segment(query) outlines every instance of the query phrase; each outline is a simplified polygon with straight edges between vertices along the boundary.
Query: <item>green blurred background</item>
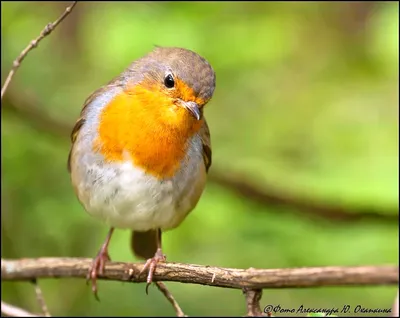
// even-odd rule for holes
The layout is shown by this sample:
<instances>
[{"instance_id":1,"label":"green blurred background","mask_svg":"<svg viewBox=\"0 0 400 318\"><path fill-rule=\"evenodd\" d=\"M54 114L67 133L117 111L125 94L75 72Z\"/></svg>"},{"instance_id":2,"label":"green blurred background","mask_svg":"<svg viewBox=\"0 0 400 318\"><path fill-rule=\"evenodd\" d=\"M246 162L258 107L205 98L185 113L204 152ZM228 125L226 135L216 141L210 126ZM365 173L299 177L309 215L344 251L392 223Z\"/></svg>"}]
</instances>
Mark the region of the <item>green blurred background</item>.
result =
<instances>
[{"instance_id":1,"label":"green blurred background","mask_svg":"<svg viewBox=\"0 0 400 318\"><path fill-rule=\"evenodd\" d=\"M197 2L82 2L77 5L71 15L27 57L11 83L2 103L2 258L15 258L53 256L94 257L108 230L105 226L86 214L74 195L66 167L70 131L87 96L120 72L133 60L150 51L155 45L184 47L194 50L209 60L217 73L217 89L206 110L213 143L213 163L208 184L200 203L180 227L164 234L164 249L169 261L242 268L272 268L304 266L398 264L398 164L399 2L278 3L270 2L201 3ZM174 315L172 307L154 286L145 296L143 284L99 281L100 304L95 300L83 279L40 280L50 311L54 315L105 315L128 316ZM3 82L16 56L51 21L55 21L69 2L1 2L1 61ZM264 290L262 305L273 304L285 307L342 307L346 304L383 308L391 308L396 292L395 286ZM242 291L171 282L167 284L187 315L245 315L246 309ZM2 282L2 300L32 311L39 311L32 286L27 283ZM133 261L128 242L130 232L119 230L111 240L110 253L114 261ZM311 211L300 207L304 199L319 206ZM264 197L257 199L251 193L262 192ZM243 193L243 181L252 191ZM285 205L273 204L278 200L287 200Z\"/></svg>"}]
</instances>

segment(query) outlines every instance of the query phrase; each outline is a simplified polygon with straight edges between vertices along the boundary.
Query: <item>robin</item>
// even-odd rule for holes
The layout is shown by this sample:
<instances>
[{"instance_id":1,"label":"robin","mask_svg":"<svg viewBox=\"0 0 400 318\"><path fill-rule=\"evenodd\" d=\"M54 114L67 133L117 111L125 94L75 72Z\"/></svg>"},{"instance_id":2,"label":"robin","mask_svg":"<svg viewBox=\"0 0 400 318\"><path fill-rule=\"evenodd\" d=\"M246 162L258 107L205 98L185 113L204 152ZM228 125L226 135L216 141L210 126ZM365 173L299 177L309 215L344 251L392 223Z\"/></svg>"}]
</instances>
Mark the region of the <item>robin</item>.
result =
<instances>
[{"instance_id":1,"label":"robin","mask_svg":"<svg viewBox=\"0 0 400 318\"><path fill-rule=\"evenodd\" d=\"M195 52L182 48L156 47L153 51L135 61L119 75L88 97L71 134L72 144L68 159L68 168L74 190L80 202L88 213L106 223L110 228L105 240L93 262L86 278L92 281L92 290L97 298L97 275L103 273L105 262L109 260L108 247L115 228L132 230L131 247L136 256L147 261L141 273L148 270L146 291L151 282L157 263L167 261L162 251L161 232L176 228L195 207L205 187L207 173L211 165L211 148L209 128L203 115L204 107L213 95L216 79L214 71L210 64Z\"/></svg>"}]
</instances>

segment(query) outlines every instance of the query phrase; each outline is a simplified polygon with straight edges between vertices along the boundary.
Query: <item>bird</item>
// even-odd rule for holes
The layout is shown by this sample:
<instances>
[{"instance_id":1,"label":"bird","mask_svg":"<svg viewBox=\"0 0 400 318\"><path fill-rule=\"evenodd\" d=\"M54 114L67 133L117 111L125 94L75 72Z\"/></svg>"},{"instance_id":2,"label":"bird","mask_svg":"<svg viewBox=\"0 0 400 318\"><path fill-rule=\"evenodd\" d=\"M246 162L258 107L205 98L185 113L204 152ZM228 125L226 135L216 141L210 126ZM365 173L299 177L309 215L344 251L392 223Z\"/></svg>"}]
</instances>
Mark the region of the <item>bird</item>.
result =
<instances>
[{"instance_id":1,"label":"bird","mask_svg":"<svg viewBox=\"0 0 400 318\"><path fill-rule=\"evenodd\" d=\"M71 131L71 144L67 164L71 182L75 195L87 213L107 225L109 230L105 240L92 262L87 275L87 282L92 282L92 291L97 299L97 277L104 273L105 263L111 259L107 250L115 229L131 230L130 245L133 255L146 261L140 275L147 271L146 292L153 281L153 275L158 263L167 261L162 249L162 233L178 227L195 207L203 194L212 160L210 131L204 115L204 107L212 98L216 85L216 74L209 62L197 53L185 48L156 46L151 51L132 62L128 67L106 84L93 92L85 101L79 117Z\"/></svg>"}]
</instances>

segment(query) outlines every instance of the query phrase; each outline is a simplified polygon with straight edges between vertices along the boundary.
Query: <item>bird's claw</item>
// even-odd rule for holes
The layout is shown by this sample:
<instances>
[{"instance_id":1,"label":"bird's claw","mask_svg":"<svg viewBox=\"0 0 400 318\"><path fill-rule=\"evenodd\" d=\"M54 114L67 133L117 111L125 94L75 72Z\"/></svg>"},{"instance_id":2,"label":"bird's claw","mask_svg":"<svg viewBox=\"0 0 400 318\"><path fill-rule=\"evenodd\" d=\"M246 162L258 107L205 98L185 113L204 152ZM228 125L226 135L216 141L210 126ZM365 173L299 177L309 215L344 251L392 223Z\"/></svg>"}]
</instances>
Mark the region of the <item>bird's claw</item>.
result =
<instances>
[{"instance_id":1,"label":"bird's claw","mask_svg":"<svg viewBox=\"0 0 400 318\"><path fill-rule=\"evenodd\" d=\"M164 262L166 261L166 257L162 252L160 248L156 253L153 258L148 259L139 274L140 275L145 271L148 269L147 283L146 288L146 294L148 294L148 289L153 280L153 275L155 271L156 267L159 262Z\"/></svg>"},{"instance_id":2,"label":"bird's claw","mask_svg":"<svg viewBox=\"0 0 400 318\"><path fill-rule=\"evenodd\" d=\"M97 278L99 274L102 275L104 274L105 263L111 260L109 255L107 251L101 250L96 257L95 257L86 277L86 279L87 285L91 279L92 285L92 291L94 294L95 298L99 301L99 299L97 291Z\"/></svg>"}]
</instances>

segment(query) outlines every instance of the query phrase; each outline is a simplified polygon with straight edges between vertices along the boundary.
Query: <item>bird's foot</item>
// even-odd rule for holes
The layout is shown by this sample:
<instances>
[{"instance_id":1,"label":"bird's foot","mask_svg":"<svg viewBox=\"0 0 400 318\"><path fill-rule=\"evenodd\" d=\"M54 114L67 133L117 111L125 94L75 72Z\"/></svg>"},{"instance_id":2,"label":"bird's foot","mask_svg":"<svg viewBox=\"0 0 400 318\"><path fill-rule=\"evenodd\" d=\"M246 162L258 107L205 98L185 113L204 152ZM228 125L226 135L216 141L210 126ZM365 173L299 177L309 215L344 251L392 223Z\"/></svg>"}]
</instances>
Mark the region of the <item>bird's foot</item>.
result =
<instances>
[{"instance_id":1,"label":"bird's foot","mask_svg":"<svg viewBox=\"0 0 400 318\"><path fill-rule=\"evenodd\" d=\"M97 255L93 260L93 262L89 270L86 278L88 283L90 279L92 282L92 292L93 292L96 299L99 300L99 298L97 292L97 278L100 273L101 276L104 272L105 262L110 261L111 261L107 248L102 247Z\"/></svg>"},{"instance_id":2,"label":"bird's foot","mask_svg":"<svg viewBox=\"0 0 400 318\"><path fill-rule=\"evenodd\" d=\"M148 294L148 288L151 283L152 283L153 277L154 272L158 263L161 262L165 262L167 257L163 254L161 249L159 247L156 252L153 258L148 259L145 264L139 275L143 274L142 273L148 269L147 283L146 288L146 294Z\"/></svg>"}]
</instances>

